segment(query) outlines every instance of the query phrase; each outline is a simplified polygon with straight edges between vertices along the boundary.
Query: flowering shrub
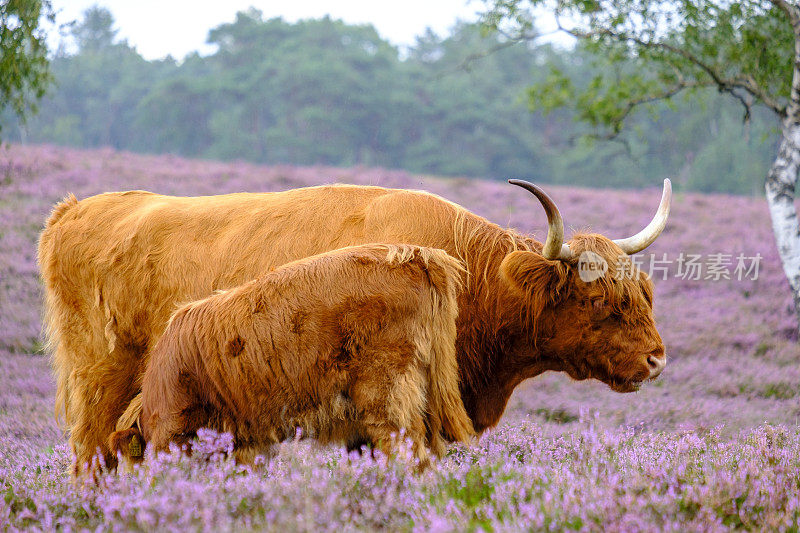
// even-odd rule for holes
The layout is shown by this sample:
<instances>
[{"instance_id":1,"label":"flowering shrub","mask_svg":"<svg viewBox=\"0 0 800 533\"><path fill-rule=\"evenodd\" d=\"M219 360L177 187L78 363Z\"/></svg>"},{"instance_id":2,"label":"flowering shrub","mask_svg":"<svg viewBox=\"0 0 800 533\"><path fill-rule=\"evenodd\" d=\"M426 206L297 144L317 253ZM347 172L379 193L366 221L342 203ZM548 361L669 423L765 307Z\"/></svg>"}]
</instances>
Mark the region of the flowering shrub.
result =
<instances>
[{"instance_id":1,"label":"flowering shrub","mask_svg":"<svg viewBox=\"0 0 800 533\"><path fill-rule=\"evenodd\" d=\"M447 456L420 475L408 466L410 445L389 462L379 454L347 454L343 448L322 448L302 442L285 443L274 457L251 466L237 465L228 455L231 439L208 432L198 438L204 452L188 457L177 450L151 458L124 474L102 476L98 483L71 484L63 468L70 458L63 444L44 454L30 450L27 456L0 460L0 478L4 481L0 517L10 528L139 530L144 531L220 531L248 529L326 531L352 530L465 531L481 527L494 530L717 531L740 527L773 530L800 527L800 432L781 426L763 426L747 431L734 441L722 440L718 432L637 432L633 430L603 430L584 419L571 433L548 437L536 423L525 421L487 432L476 444L453 446Z\"/></svg>"},{"instance_id":2,"label":"flowering shrub","mask_svg":"<svg viewBox=\"0 0 800 533\"><path fill-rule=\"evenodd\" d=\"M375 169L271 167L132 154L107 150L83 151L43 146L0 148L0 530L104 529L113 530L358 530L459 531L483 528L499 530L718 531L736 528L797 531L800 524L800 357L789 296L774 247L766 208L762 199L678 193L666 231L647 252L656 258L686 254L762 255L758 279L692 280L670 275L656 281L655 313L670 361L662 376L635 394L619 395L598 382L572 382L561 374L546 374L522 384L511 398L503 424L468 446L453 446L446 457L418 476L403 458L392 461L299 442L285 443L274 457L249 468L229 460L230 436L204 433L190 458L176 452L150 459L126 474L102 476L97 484L73 484L67 472L70 459L66 439L53 420L53 381L39 341L41 298L35 254L37 236L52 204L71 191L81 198L104 191L142 188L164 193L192 195L277 190L322 183L343 182L423 189L445 196L498 223L544 236L545 214L533 199L505 183L412 176L404 172ZM619 238L635 233L649 220L658 202L659 191L611 191L548 187L568 224Z\"/></svg>"}]
</instances>

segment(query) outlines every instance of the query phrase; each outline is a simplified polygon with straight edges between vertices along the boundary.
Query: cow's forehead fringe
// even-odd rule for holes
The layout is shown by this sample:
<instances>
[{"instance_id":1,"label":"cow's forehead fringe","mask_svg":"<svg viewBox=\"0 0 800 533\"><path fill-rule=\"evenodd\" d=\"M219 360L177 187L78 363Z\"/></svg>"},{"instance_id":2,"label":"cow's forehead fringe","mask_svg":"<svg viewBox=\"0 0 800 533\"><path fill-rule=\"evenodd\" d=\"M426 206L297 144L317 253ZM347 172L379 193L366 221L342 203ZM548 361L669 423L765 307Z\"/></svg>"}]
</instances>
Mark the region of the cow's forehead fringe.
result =
<instances>
[{"instance_id":1,"label":"cow's forehead fringe","mask_svg":"<svg viewBox=\"0 0 800 533\"><path fill-rule=\"evenodd\" d=\"M590 251L602 257L608 263L608 270L603 277L591 283L596 287L602 289L607 302L618 310L628 310L632 308L649 309L652 301L653 286L650 278L629 260L628 256L610 239L600 234L580 233L575 235L569 243L574 255L571 263L576 266L581 253L585 251Z\"/></svg>"}]
</instances>

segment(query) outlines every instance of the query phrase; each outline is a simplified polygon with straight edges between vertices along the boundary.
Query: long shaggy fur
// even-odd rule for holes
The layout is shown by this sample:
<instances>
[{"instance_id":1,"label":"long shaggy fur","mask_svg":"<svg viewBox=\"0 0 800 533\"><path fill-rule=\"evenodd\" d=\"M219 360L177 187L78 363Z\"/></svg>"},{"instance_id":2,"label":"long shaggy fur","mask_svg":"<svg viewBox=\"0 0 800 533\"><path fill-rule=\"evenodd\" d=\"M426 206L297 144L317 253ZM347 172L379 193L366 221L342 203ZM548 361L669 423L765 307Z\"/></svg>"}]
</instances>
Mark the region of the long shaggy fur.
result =
<instances>
[{"instance_id":1,"label":"long shaggy fur","mask_svg":"<svg viewBox=\"0 0 800 533\"><path fill-rule=\"evenodd\" d=\"M39 257L46 297L46 325L58 387L57 410L64 411L78 465L86 464L98 447L111 465L114 459L108 451L107 437L140 389L142 376L150 353L176 306L243 284L284 263L340 248L373 242L414 244L442 249L465 263L464 285L459 291L456 349L462 399L478 432L497 423L516 384L547 370L566 371L575 378L597 377L616 387L641 378L647 353L664 349L652 319L652 284L637 272L631 280L615 280L611 271L599 281L587 285L578 278L575 262L546 261L540 254L541 242L500 227L440 197L422 192L344 185L305 188L277 193L238 194L192 198L171 197L139 191L103 194L76 202L72 197L57 206L40 238ZM601 235L576 236L570 244L573 251L592 250L609 259L622 251ZM602 301L614 320L606 320L592 311L591 301Z\"/></svg>"},{"instance_id":2,"label":"long shaggy fur","mask_svg":"<svg viewBox=\"0 0 800 533\"><path fill-rule=\"evenodd\" d=\"M118 430L108 439L111 449L130 456L131 438L140 436L158 451L171 442L186 443L201 426L234 433L237 449L251 451L294 436L296 427L324 442L337 441L352 445L367 441L385 449L392 443L392 434L404 430L414 443L418 457L425 460L425 443L437 454L443 453L443 438L463 441L475 434L459 394L455 349L458 288L464 270L459 262L441 250L411 246L374 244L342 249L287 264L256 280L181 307L171 318L163 337L157 342L144 376L142 391L118 422ZM137 410L141 409L140 429L130 427Z\"/></svg>"}]
</instances>

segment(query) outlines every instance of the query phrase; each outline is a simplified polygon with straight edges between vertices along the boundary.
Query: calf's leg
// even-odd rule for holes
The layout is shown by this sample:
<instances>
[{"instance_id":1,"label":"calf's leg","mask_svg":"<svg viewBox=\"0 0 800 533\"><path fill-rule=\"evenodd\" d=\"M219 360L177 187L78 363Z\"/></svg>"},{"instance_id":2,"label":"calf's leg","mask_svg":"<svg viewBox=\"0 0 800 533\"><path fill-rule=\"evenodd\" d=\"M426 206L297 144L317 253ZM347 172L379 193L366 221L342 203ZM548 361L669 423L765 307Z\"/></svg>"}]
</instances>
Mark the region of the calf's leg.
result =
<instances>
[{"instance_id":1,"label":"calf's leg","mask_svg":"<svg viewBox=\"0 0 800 533\"><path fill-rule=\"evenodd\" d=\"M424 419L426 404L426 375L417 363L413 353L407 352L414 349L409 345L404 351L402 347L365 355L365 359L373 363L363 365L350 393L359 417L360 433L378 449L388 455L392 454L402 429L412 442L414 454L423 467L428 461L428 453L425 445L426 429ZM396 363L390 365L388 361Z\"/></svg>"}]
</instances>

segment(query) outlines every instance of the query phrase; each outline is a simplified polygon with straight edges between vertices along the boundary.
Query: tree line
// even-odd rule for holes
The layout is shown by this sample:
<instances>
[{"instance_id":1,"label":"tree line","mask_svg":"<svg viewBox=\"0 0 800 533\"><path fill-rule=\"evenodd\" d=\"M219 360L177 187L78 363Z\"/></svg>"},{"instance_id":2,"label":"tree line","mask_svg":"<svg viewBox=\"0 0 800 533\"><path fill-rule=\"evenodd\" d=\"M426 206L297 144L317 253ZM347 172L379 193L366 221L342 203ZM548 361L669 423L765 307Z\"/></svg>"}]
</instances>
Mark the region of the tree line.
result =
<instances>
[{"instance_id":1,"label":"tree line","mask_svg":"<svg viewBox=\"0 0 800 533\"><path fill-rule=\"evenodd\" d=\"M602 63L581 45L574 48L505 42L501 34L484 32L478 24L457 24L446 37L427 32L410 48L401 50L380 37L372 26L347 24L327 18L289 23L279 18L266 20L256 9L238 13L235 20L212 29L207 39L217 50L206 57L195 53L183 59L144 60L130 44L117 38L113 18L107 10L95 6L71 28L70 37L54 54L50 67L55 84L39 104L40 111L22 124L8 108L0 115L5 139L12 142L53 143L79 147L111 146L118 149L227 160L242 159L260 163L386 166L418 173L502 179L516 176L540 182L609 187L656 185L666 176L685 190L761 194L764 169L774 157L778 125L770 115L756 111L744 122L740 107L701 91L689 100L654 104L629 119L632 126L613 142L592 142L590 125L577 121L573 111L530 112L530 88L544 85L554 74L553 64L576 84L589 84ZM547 98L558 98L558 84L552 84Z\"/></svg>"}]
</instances>

